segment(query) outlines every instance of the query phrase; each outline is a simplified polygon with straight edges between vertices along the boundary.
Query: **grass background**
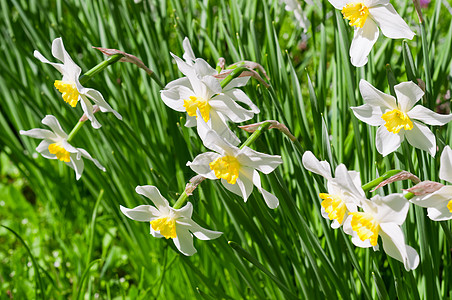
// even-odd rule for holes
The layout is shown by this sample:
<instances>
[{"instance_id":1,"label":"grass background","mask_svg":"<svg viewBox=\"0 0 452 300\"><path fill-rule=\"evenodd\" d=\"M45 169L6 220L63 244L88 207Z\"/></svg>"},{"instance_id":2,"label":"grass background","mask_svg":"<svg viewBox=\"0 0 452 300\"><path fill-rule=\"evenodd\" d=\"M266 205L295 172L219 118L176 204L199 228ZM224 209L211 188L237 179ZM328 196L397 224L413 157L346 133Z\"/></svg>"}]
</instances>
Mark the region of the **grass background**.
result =
<instances>
[{"instance_id":1,"label":"grass background","mask_svg":"<svg viewBox=\"0 0 452 300\"><path fill-rule=\"evenodd\" d=\"M251 299L332 298L359 299L443 299L451 297L451 255L450 222L434 223L427 218L424 209L411 207L404 227L407 243L420 252L421 264L414 272L406 272L402 264L379 252L354 247L348 236L329 227L329 222L320 216L319 191L325 191L324 180L305 171L301 164L302 151L310 150L333 165L344 163L350 169L360 170L363 184L394 168L409 170L423 179L438 180L439 155L435 158L407 146L383 159L375 150L375 130L354 118L349 107L363 104L357 85L362 77L387 94L395 83L419 78L427 83L427 94L422 104L445 113L450 110L452 24L446 1L433 1L425 11L424 49L418 19L411 1L392 3L417 35L412 41L391 40L381 37L374 48L365 67L357 69L350 65L348 52L353 30L327 1L315 1L314 7L301 3L312 25L305 34L295 23L295 17L277 1L188 1L174 0L146 1L136 4L132 1L0 1L1 60L0 68L0 223L14 230L20 238L4 227L0 228L0 297L5 299L50 298L150 299L155 298ZM182 39L189 36L196 56L205 58L213 67L221 56L230 64L242 60L257 61L265 67L272 87L267 89L253 80L244 90L261 109L261 114L248 123L270 119L281 121L298 137L299 148L279 132L267 131L254 145L255 150L283 156L284 164L268 177L262 176L264 186L280 198L280 208L268 210L259 193L254 192L246 205L241 198L228 192L217 182L204 182L190 199L195 207L194 219L204 227L225 232L215 241L195 242L198 254L187 258L176 251L172 243L149 235L149 224L130 221L119 212L119 205L131 207L148 202L133 191L137 185L156 185L165 197L174 201L194 174L184 164L205 150L193 129L184 128L184 115L168 109L159 98L159 87L141 70L130 64L116 63L85 85L100 91L113 108L123 115L123 123L110 114L97 115L103 127L98 131L85 124L72 143L84 148L108 169L105 174L88 161L81 180L76 182L73 170L58 162L44 159L34 151L39 141L18 135L18 131L41 127L41 119L47 114L54 114L68 133L81 115L80 107L70 110L52 84L60 76L55 69L38 61L32 54L35 49L51 60L51 40L62 36L67 51L85 72L106 58L91 46L119 49L140 57L165 84L181 76L169 53L182 56ZM447 126L435 130L440 151L451 139L451 128ZM392 184L380 192L387 194L408 187L408 182ZM249 135L236 129L243 141Z\"/></svg>"}]
</instances>

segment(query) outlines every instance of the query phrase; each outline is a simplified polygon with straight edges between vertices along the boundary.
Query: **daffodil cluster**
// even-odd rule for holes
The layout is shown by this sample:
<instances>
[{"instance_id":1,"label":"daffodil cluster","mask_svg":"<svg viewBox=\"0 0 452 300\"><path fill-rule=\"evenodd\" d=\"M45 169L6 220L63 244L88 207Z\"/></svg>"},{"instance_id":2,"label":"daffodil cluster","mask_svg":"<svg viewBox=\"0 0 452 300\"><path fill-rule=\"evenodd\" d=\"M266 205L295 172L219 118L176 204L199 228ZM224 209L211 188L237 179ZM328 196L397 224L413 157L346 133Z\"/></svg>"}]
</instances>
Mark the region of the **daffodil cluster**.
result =
<instances>
[{"instance_id":1,"label":"daffodil cluster","mask_svg":"<svg viewBox=\"0 0 452 300\"><path fill-rule=\"evenodd\" d=\"M204 60L195 56L187 37L183 42L184 53L182 59L171 53L179 69L184 76L167 84L161 92L161 98L167 106L177 111L186 113L186 127L197 127L197 132L205 147L213 151L200 154L186 164L203 179L220 180L226 189L240 196L246 201L252 192L254 187L260 192L269 208L274 209L280 204L278 198L262 187L259 171L265 174L272 172L283 161L279 155L270 155L258 152L244 145L238 147L240 140L228 126L228 122L239 123L249 120L259 113L259 109L239 87L246 85L252 75L259 77L256 72L250 69L243 73L241 77L229 79L232 69L226 70L222 66L218 71L212 67ZM193 236L203 240L208 240L218 238L221 232L207 230L196 224L191 218L193 205L185 200L189 197L185 191L172 207L166 199L162 197L155 186L138 186L136 191L152 200L155 206L141 205L132 209L128 209L121 206L121 212L133 220L151 222L151 234L155 237L164 237L168 239L172 239L177 249L184 255L193 255L196 251L193 245ZM249 62L243 64L257 66L257 64ZM228 80L226 85L222 80ZM180 203L186 203L182 208Z\"/></svg>"},{"instance_id":2,"label":"daffodil cluster","mask_svg":"<svg viewBox=\"0 0 452 300\"><path fill-rule=\"evenodd\" d=\"M75 108L80 101L84 114L78 124L80 127L86 119L90 120L93 128L98 129L101 125L94 115L97 111L106 112L112 112L118 119L122 119L121 115L113 109L110 106L104 99L101 93L94 89L85 87L80 83L81 69L72 59L65 49L61 38L55 38L52 43L52 55L61 62L55 63L49 61L38 51L34 50L34 56L42 62L51 65L60 72L62 76L61 80L54 80L54 87L61 93L62 98L70 107ZM21 130L20 134L42 140L35 150L44 157L50 159L57 159L65 163L70 167L75 170L77 180L79 180L84 170L84 163L82 157L93 161L98 168L105 172L105 169L97 160L93 159L87 151L81 148L76 148L69 143L79 128L76 124L73 130L69 135L63 130L55 116L51 115L47 115L42 121L43 124L48 126L52 131L44 129L33 129L26 131Z\"/></svg>"}]
</instances>

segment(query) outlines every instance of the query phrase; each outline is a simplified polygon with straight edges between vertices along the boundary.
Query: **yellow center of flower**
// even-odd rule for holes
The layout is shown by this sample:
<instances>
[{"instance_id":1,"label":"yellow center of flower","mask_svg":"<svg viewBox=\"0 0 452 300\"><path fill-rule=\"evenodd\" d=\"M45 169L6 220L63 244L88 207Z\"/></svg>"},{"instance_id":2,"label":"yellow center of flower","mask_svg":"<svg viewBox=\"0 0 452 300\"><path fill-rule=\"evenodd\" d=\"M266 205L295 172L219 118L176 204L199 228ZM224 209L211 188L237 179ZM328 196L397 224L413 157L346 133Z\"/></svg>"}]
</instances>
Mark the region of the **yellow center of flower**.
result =
<instances>
[{"instance_id":1,"label":"yellow center of flower","mask_svg":"<svg viewBox=\"0 0 452 300\"><path fill-rule=\"evenodd\" d=\"M380 228L379 224L371 214L362 212L352 212L349 214L353 216L351 222L352 229L356 232L359 238L363 241L369 239L372 246L376 246L378 239L378 235Z\"/></svg>"},{"instance_id":2,"label":"yellow center of flower","mask_svg":"<svg viewBox=\"0 0 452 300\"><path fill-rule=\"evenodd\" d=\"M388 131L393 133L397 133L402 129L408 130L412 130L413 128L413 124L407 114L397 109L393 109L395 110L389 111L387 112L382 115L382 119L387 123L384 124Z\"/></svg>"},{"instance_id":3,"label":"yellow center of flower","mask_svg":"<svg viewBox=\"0 0 452 300\"><path fill-rule=\"evenodd\" d=\"M194 96L190 96L189 99L185 99L184 102L184 107L189 116L196 116L197 118L196 111L199 107L199 109L203 118L206 123L210 118L210 115L209 117L211 107L206 99Z\"/></svg>"},{"instance_id":4,"label":"yellow center of flower","mask_svg":"<svg viewBox=\"0 0 452 300\"><path fill-rule=\"evenodd\" d=\"M344 17L344 19L348 19L350 21L349 24L351 26L355 26L361 28L363 27L368 16L369 12L368 8L361 2L356 2L354 3L350 3L343 7L341 11Z\"/></svg>"},{"instance_id":5,"label":"yellow center of flower","mask_svg":"<svg viewBox=\"0 0 452 300\"><path fill-rule=\"evenodd\" d=\"M73 107L75 107L76 106L80 95L78 91L74 82L64 82L59 80L55 80L54 85L62 94L63 100Z\"/></svg>"},{"instance_id":6,"label":"yellow center of flower","mask_svg":"<svg viewBox=\"0 0 452 300\"><path fill-rule=\"evenodd\" d=\"M209 164L210 169L214 171L216 177L225 179L229 184L235 184L238 177L239 177L239 173L240 165L238 161L235 157L231 156L225 156L218 158Z\"/></svg>"},{"instance_id":7,"label":"yellow center of flower","mask_svg":"<svg viewBox=\"0 0 452 300\"><path fill-rule=\"evenodd\" d=\"M48 146L48 149L51 154L55 154L58 160L65 162L70 162L70 153L62 147L60 143L53 143Z\"/></svg>"},{"instance_id":8,"label":"yellow center of flower","mask_svg":"<svg viewBox=\"0 0 452 300\"><path fill-rule=\"evenodd\" d=\"M171 238L175 238L177 237L176 230L176 220L172 218L167 217L163 217L158 219L157 219L150 222L150 223L152 227L155 231L159 231L161 235L162 235L167 239Z\"/></svg>"},{"instance_id":9,"label":"yellow center of flower","mask_svg":"<svg viewBox=\"0 0 452 300\"><path fill-rule=\"evenodd\" d=\"M452 199L448 202L447 207L452 214Z\"/></svg>"},{"instance_id":10,"label":"yellow center of flower","mask_svg":"<svg viewBox=\"0 0 452 300\"><path fill-rule=\"evenodd\" d=\"M343 200L342 199L336 196L324 193L320 193L319 195L321 199L323 199L321 205L325 210L325 211L328 215L329 219L332 220L336 219L340 224L342 224L347 208Z\"/></svg>"}]
</instances>

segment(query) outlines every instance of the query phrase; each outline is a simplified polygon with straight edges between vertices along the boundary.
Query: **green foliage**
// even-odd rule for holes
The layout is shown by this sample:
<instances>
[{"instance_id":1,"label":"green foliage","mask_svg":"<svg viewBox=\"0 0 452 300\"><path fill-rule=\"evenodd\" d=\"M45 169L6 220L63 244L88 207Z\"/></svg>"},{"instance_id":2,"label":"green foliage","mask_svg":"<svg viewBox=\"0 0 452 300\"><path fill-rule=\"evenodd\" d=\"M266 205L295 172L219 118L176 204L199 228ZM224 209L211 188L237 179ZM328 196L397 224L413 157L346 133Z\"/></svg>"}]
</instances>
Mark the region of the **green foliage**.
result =
<instances>
[{"instance_id":1,"label":"green foliage","mask_svg":"<svg viewBox=\"0 0 452 300\"><path fill-rule=\"evenodd\" d=\"M17 299L32 298L41 290L27 245L36 261L46 298L157 299L195 298L214 299L321 299L325 297L351 299L395 298L404 299L443 299L451 297L450 256L450 221L439 224L428 220L424 208L411 209L404 227L407 243L420 252L421 264L415 271L406 272L402 264L379 252L354 247L350 239L321 216L318 194L327 188L320 177L311 174L302 167L301 156L308 149L334 166L341 163L360 172L363 184L392 169L407 169L423 179L438 180L439 154L435 158L407 147L383 158L375 149L375 129L358 121L348 107L363 104L357 84L362 77L382 91L390 92L388 78L397 82L420 79L428 84L428 95L422 104L433 109L449 110L452 84L452 20L441 0L432 3L424 13L427 22L422 35L411 0L393 4L417 35L411 42L379 38L364 68L351 66L348 52L352 30L328 1L316 0L314 8L302 3L312 24L306 34L298 28L293 15L277 1L221 1L145 0L137 4L132 1L92 1L70 0L40 1L11 0L0 2L1 53L0 66L0 224L13 229L24 243L8 230L0 228L0 294ZM207 228L224 232L223 236L214 241L194 241L198 253L190 258L181 255L170 241L149 236L149 224L130 221L119 210L119 205L130 207L148 203L134 191L137 185L154 184L173 204L194 174L185 164L205 149L194 130L186 127L183 115L166 107L160 98L160 87L142 70L129 63L116 63L85 84L100 91L109 104L123 116L122 123L111 114L96 114L103 127L97 131L86 123L72 142L85 149L107 168L105 174L88 161L81 181L76 181L74 171L62 163L36 155L37 140L18 135L19 131L41 127L40 121L47 114L54 114L68 133L82 114L80 106L72 110L53 87L54 80L60 77L56 70L32 57L34 49L51 59L51 40L62 36L66 49L85 72L106 58L91 46L119 49L137 56L165 83L181 76L169 52L182 56L182 39L189 36L196 56L204 58L214 67L220 56L229 64L242 60L251 60L262 64L270 78L271 89L253 80L243 89L262 112L249 123L272 119L283 122L299 140L296 144L277 131L268 131L252 146L258 151L281 155L285 163L263 180L263 185L280 199L280 208L269 210L258 192L254 191L247 203L224 189L219 182L204 181L190 199L194 205L194 220ZM435 130L440 151L451 142L452 129L447 126ZM407 181L386 186L384 192L398 192L409 186ZM249 134L235 130L243 142ZM387 63L393 72L386 76Z\"/></svg>"}]
</instances>

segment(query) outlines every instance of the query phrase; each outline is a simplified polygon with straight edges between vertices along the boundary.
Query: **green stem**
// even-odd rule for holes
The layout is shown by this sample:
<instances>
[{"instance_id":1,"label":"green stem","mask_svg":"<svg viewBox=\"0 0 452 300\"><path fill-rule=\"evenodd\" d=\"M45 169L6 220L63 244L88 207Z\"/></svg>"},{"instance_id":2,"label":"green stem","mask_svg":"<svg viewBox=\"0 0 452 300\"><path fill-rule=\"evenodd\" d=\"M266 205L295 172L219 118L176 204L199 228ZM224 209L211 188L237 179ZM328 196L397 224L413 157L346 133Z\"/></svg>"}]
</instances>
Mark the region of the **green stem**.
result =
<instances>
[{"instance_id":1,"label":"green stem","mask_svg":"<svg viewBox=\"0 0 452 300\"><path fill-rule=\"evenodd\" d=\"M94 67L81 76L79 80L82 85L86 83L92 78L107 67L119 61L123 56L122 54L116 54L109 57L105 60Z\"/></svg>"},{"instance_id":2,"label":"green stem","mask_svg":"<svg viewBox=\"0 0 452 300\"><path fill-rule=\"evenodd\" d=\"M221 81L221 88L224 89L232 80L236 78L243 72L249 70L245 67L237 67L226 77Z\"/></svg>"},{"instance_id":3,"label":"green stem","mask_svg":"<svg viewBox=\"0 0 452 300\"><path fill-rule=\"evenodd\" d=\"M389 171L388 171L378 178L373 180L362 186L363 191L367 191L378 185L385 180L403 171L401 170L391 170Z\"/></svg>"},{"instance_id":4,"label":"green stem","mask_svg":"<svg viewBox=\"0 0 452 300\"><path fill-rule=\"evenodd\" d=\"M178 209L182 207L187 201L189 195L187 195L185 191L180 195L180 196L176 202L173 207L174 209Z\"/></svg>"},{"instance_id":5,"label":"green stem","mask_svg":"<svg viewBox=\"0 0 452 300\"><path fill-rule=\"evenodd\" d=\"M71 132L70 132L68 136L67 141L69 143L81 128L86 121L79 121L74 127Z\"/></svg>"},{"instance_id":6,"label":"green stem","mask_svg":"<svg viewBox=\"0 0 452 300\"><path fill-rule=\"evenodd\" d=\"M265 130L271 125L271 122L263 122L256 131L254 131L252 135L238 148L242 150L245 146L249 146L251 144L256 141L256 140L263 132ZM187 202L189 195L184 191L177 200L173 206L174 209L178 209L182 207Z\"/></svg>"}]
</instances>

